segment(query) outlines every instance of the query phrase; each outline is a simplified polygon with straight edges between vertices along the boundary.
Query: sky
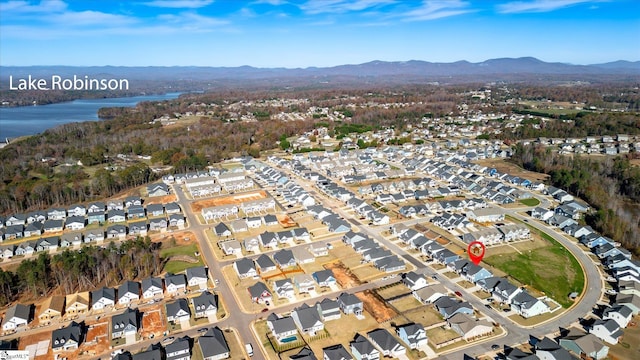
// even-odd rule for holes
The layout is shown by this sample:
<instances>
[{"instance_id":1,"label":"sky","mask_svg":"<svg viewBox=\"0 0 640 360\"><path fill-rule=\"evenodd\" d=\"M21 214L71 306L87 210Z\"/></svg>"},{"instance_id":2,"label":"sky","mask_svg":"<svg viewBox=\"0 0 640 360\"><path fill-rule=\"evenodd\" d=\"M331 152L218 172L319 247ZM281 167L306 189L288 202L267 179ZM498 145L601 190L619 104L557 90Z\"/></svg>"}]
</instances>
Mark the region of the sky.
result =
<instances>
[{"instance_id":1,"label":"sky","mask_svg":"<svg viewBox=\"0 0 640 360\"><path fill-rule=\"evenodd\" d=\"M640 61L640 0L634 0L279 0L180 0L82 1L44 0L40 1L0 0L0 66L60 65L83 66L239 66L300 68L358 64L375 60L390 61L420 60L434 62L452 62L462 60L477 62L495 58L532 56L544 61L577 64L592 64L621 60Z\"/></svg>"}]
</instances>

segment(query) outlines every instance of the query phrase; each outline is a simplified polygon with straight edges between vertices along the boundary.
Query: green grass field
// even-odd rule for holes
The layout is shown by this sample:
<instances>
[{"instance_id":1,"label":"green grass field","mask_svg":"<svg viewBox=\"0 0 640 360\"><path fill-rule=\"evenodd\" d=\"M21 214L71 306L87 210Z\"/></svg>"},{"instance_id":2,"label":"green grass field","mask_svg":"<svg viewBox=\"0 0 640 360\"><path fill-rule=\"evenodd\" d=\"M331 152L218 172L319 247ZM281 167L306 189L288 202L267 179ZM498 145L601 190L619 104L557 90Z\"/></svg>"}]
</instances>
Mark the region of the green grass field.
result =
<instances>
[{"instance_id":1,"label":"green grass field","mask_svg":"<svg viewBox=\"0 0 640 360\"><path fill-rule=\"evenodd\" d=\"M527 206L537 206L541 203L540 202L538 199L534 198L527 198L529 199L525 199L519 200L520 203Z\"/></svg>"},{"instance_id":2,"label":"green grass field","mask_svg":"<svg viewBox=\"0 0 640 360\"><path fill-rule=\"evenodd\" d=\"M197 244L194 243L189 245L183 246L177 246L165 248L161 249L161 257L165 259L169 259L176 256L187 256L192 258L198 260L198 262L191 262L176 260L169 260L165 265L163 270L169 273L178 273L188 268L200 266L204 264L200 256L196 257L195 253L199 251Z\"/></svg>"},{"instance_id":3,"label":"green grass field","mask_svg":"<svg viewBox=\"0 0 640 360\"><path fill-rule=\"evenodd\" d=\"M533 287L559 302L564 307L569 307L573 302L568 298L568 294L575 291L579 293L583 290L585 282L582 270L577 260L561 245L554 241L549 243L548 234L545 238L548 245L537 249L526 251L521 254L516 253L495 255L483 259L486 263L505 272L521 283Z\"/></svg>"}]
</instances>

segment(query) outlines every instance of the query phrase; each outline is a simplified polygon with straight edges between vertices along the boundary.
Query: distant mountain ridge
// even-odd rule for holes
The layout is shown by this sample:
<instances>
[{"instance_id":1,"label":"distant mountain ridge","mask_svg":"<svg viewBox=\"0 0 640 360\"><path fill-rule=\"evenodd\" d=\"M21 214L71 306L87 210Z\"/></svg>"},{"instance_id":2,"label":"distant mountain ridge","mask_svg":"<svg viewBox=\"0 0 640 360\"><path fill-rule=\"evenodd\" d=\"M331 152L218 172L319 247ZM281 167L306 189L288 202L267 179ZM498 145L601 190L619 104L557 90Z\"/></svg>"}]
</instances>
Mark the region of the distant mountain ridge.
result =
<instances>
[{"instance_id":1,"label":"distant mountain ridge","mask_svg":"<svg viewBox=\"0 0 640 360\"><path fill-rule=\"evenodd\" d=\"M249 80L282 78L365 77L371 78L397 76L411 78L417 78L470 76L503 75L511 78L515 75L625 75L636 76L640 75L640 61L631 62L623 60L600 64L585 65L545 62L532 57L523 57L519 58L498 58L476 63L461 61L446 63L430 62L418 60L388 62L375 60L368 63L343 65L328 67L286 68L259 68L250 66L226 67L175 66L171 67L152 66L142 67L98 66L83 67L67 66L0 66L0 78L4 83L10 74L15 78L22 78L31 75L35 77L45 77L54 74L62 76L123 77L134 79L175 80L204 80L227 79Z\"/></svg>"}]
</instances>

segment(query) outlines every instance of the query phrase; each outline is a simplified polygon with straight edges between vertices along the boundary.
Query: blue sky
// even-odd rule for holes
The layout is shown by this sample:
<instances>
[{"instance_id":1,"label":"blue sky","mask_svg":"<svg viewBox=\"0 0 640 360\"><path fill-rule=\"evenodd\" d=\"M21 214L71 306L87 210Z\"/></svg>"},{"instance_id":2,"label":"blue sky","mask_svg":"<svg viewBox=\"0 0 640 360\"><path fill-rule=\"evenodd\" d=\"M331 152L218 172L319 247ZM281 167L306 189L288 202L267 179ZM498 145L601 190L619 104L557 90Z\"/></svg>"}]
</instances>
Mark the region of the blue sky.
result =
<instances>
[{"instance_id":1,"label":"blue sky","mask_svg":"<svg viewBox=\"0 0 640 360\"><path fill-rule=\"evenodd\" d=\"M423 0L258 0L252 1L212 0L68 1L58 0L26 1L0 0L0 65L149 66L195 66L318 67L363 63L374 60L393 61L421 60L436 62L451 62L461 60L480 62L491 58L533 56L545 61L586 64L623 60L640 61L640 0Z\"/></svg>"}]
</instances>

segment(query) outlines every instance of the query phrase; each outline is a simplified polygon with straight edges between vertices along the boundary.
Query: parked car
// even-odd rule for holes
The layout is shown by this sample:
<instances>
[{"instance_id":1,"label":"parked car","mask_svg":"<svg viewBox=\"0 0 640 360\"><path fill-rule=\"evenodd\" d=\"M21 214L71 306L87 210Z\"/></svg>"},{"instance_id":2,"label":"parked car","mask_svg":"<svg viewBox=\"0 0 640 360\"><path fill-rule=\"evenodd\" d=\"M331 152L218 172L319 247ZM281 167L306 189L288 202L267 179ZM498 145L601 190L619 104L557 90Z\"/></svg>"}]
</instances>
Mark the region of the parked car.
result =
<instances>
[{"instance_id":1,"label":"parked car","mask_svg":"<svg viewBox=\"0 0 640 360\"><path fill-rule=\"evenodd\" d=\"M459 291L455 291L455 295L459 297L462 297L462 293Z\"/></svg>"},{"instance_id":2,"label":"parked car","mask_svg":"<svg viewBox=\"0 0 640 360\"><path fill-rule=\"evenodd\" d=\"M260 311L263 313L267 312L270 310L268 308L264 308Z\"/></svg>"},{"instance_id":3,"label":"parked car","mask_svg":"<svg viewBox=\"0 0 640 360\"><path fill-rule=\"evenodd\" d=\"M168 337L164 339L163 338L162 343L165 343L163 344L169 343L174 340L174 337Z\"/></svg>"},{"instance_id":4,"label":"parked car","mask_svg":"<svg viewBox=\"0 0 640 360\"><path fill-rule=\"evenodd\" d=\"M493 344L492 346L491 344L491 349L493 350L497 350L501 347L497 344Z\"/></svg>"}]
</instances>

